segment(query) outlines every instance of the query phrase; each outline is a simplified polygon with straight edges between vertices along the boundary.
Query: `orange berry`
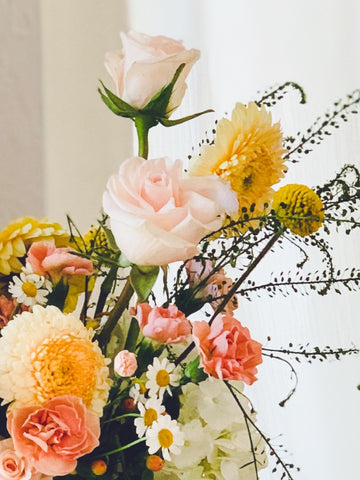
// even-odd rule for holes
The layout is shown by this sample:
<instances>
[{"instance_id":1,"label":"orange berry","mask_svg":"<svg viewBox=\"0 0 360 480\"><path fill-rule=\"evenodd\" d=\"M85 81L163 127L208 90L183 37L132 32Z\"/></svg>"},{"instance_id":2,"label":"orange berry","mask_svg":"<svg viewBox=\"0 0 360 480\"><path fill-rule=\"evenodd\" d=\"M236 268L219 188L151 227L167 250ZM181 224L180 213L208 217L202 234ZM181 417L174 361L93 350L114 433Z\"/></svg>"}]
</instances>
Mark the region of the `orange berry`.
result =
<instances>
[{"instance_id":1,"label":"orange berry","mask_svg":"<svg viewBox=\"0 0 360 480\"><path fill-rule=\"evenodd\" d=\"M133 413L136 408L136 404L133 398L129 397L122 399L121 405L124 411L128 413Z\"/></svg>"},{"instance_id":2,"label":"orange berry","mask_svg":"<svg viewBox=\"0 0 360 480\"><path fill-rule=\"evenodd\" d=\"M146 467L150 470L154 472L160 471L163 468L164 464L164 460L160 457L156 455L151 455L147 457L146 463Z\"/></svg>"},{"instance_id":3,"label":"orange berry","mask_svg":"<svg viewBox=\"0 0 360 480\"><path fill-rule=\"evenodd\" d=\"M91 467L92 472L96 475L99 476L103 475L107 470L107 465L105 461L100 459L99 459L92 462Z\"/></svg>"}]
</instances>

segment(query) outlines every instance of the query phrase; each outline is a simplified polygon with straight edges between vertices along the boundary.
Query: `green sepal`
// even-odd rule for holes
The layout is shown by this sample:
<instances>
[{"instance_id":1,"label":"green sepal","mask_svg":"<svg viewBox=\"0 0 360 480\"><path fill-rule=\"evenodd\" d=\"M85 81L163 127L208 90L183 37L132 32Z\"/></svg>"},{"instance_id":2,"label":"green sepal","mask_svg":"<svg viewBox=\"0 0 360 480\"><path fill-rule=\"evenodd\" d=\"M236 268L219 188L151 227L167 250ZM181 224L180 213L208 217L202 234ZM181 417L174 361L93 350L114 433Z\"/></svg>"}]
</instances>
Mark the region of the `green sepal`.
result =
<instances>
[{"instance_id":1,"label":"green sepal","mask_svg":"<svg viewBox=\"0 0 360 480\"><path fill-rule=\"evenodd\" d=\"M143 113L149 114L153 117L157 118L162 118L167 116L167 110L169 103L175 84L179 77L185 66L185 63L182 63L177 69L170 83L166 87L162 88L159 92L155 94L145 107L142 110Z\"/></svg>"},{"instance_id":2,"label":"green sepal","mask_svg":"<svg viewBox=\"0 0 360 480\"><path fill-rule=\"evenodd\" d=\"M116 115L128 118L135 118L138 112L138 110L117 96L108 89L105 86L101 80L100 81L105 93L103 93L99 87L98 91L103 101L113 113L117 114Z\"/></svg>"},{"instance_id":3,"label":"green sepal","mask_svg":"<svg viewBox=\"0 0 360 480\"><path fill-rule=\"evenodd\" d=\"M200 363L200 355L193 360L188 363L185 368L184 373L185 377L191 381L193 383L198 383L205 380L208 376L204 371L203 369L199 367Z\"/></svg>"},{"instance_id":4,"label":"green sepal","mask_svg":"<svg viewBox=\"0 0 360 480\"><path fill-rule=\"evenodd\" d=\"M134 265L131 270L130 275L130 281L132 286L138 297L138 301L141 303L146 301L158 276L159 272L159 266L142 266Z\"/></svg>"},{"instance_id":5,"label":"green sepal","mask_svg":"<svg viewBox=\"0 0 360 480\"><path fill-rule=\"evenodd\" d=\"M175 126L181 124L198 117L204 114L214 112L214 110L212 109L207 109L207 110L190 115L179 119L173 120L169 120L169 119L165 117L159 119L159 123L164 126L166 127L170 127Z\"/></svg>"}]
</instances>

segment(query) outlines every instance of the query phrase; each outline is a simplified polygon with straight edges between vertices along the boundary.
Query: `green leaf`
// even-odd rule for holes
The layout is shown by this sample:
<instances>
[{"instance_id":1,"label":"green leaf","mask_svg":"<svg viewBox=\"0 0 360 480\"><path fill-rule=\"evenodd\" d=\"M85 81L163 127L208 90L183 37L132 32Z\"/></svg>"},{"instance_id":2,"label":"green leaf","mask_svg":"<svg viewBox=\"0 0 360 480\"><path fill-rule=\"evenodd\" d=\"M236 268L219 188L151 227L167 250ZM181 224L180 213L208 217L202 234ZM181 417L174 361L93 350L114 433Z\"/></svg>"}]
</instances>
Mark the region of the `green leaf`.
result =
<instances>
[{"instance_id":1,"label":"green leaf","mask_svg":"<svg viewBox=\"0 0 360 480\"><path fill-rule=\"evenodd\" d=\"M175 84L179 77L185 66L185 63L179 66L176 71L173 78L170 83L156 94L142 110L143 113L149 113L153 116L163 118L161 117L166 117L166 114L169 103Z\"/></svg>"},{"instance_id":2,"label":"green leaf","mask_svg":"<svg viewBox=\"0 0 360 480\"><path fill-rule=\"evenodd\" d=\"M185 368L184 373L187 378L191 380L192 383L198 383L205 380L207 377L207 375L202 368L199 368L200 362L200 356L197 357L197 358L187 364Z\"/></svg>"},{"instance_id":3,"label":"green leaf","mask_svg":"<svg viewBox=\"0 0 360 480\"><path fill-rule=\"evenodd\" d=\"M138 296L138 301L141 303L146 301L158 276L159 272L159 266L142 266L134 265L131 270L130 276L130 280L135 292Z\"/></svg>"},{"instance_id":4,"label":"green leaf","mask_svg":"<svg viewBox=\"0 0 360 480\"><path fill-rule=\"evenodd\" d=\"M175 126L193 119L198 117L204 114L213 112L215 111L211 109L207 109L207 110L200 112L175 120L169 120L169 119L165 117L159 119L159 124L160 122L163 126L168 127Z\"/></svg>"}]
</instances>

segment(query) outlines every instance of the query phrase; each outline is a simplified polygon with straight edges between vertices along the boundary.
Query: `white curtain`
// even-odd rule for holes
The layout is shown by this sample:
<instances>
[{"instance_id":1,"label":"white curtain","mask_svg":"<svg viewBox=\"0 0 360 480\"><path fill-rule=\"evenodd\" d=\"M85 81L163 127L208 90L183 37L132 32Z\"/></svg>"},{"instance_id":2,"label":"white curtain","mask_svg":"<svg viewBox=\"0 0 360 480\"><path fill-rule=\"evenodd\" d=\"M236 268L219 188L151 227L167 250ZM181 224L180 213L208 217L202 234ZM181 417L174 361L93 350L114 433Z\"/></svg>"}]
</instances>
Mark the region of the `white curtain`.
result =
<instances>
[{"instance_id":1,"label":"white curtain","mask_svg":"<svg viewBox=\"0 0 360 480\"><path fill-rule=\"evenodd\" d=\"M205 129L211 129L215 119L232 110L236 101L246 102L257 97L257 91L289 80L297 82L306 90L308 103L300 106L297 93L289 94L274 111L274 118L280 119L285 133L292 134L305 129L336 100L360 86L359 45L359 5L357 1L336 2L304 0L301 4L282 0L249 2L240 0L203 0L175 2L166 0L129 0L129 28L151 34L162 34L184 40L186 46L200 48L202 57L192 73L187 96L177 116L189 114L211 106L217 113L173 129L153 131L151 154L185 158L193 146L197 152L199 139L203 138ZM257 409L259 423L277 445L283 444L288 451L282 457L302 469L293 476L298 480L353 478L357 475L357 464L360 393L356 388L360 378L360 358L351 357L335 362L294 365L299 374L299 385L296 393L284 408L277 406L292 387L289 369L278 361L266 359L259 371L259 381L247 390ZM291 341L295 346L309 342L313 346L351 346L351 342L360 343L359 293L345 293L341 295L334 294L323 297L316 295L269 299L266 295L251 302L241 301L238 316L250 329L254 337L274 348L287 345ZM286 183L302 183L312 186L332 178L343 163L353 163L360 167L360 124L357 116L352 118L297 165L290 165ZM341 235L332 239L337 265L360 266L359 239L358 234L349 238ZM297 259L295 250L277 250L254 275L264 282L270 272L294 270ZM260 475L264 479L278 478L269 470ZM268 334L273 339L267 343Z\"/></svg>"}]
</instances>

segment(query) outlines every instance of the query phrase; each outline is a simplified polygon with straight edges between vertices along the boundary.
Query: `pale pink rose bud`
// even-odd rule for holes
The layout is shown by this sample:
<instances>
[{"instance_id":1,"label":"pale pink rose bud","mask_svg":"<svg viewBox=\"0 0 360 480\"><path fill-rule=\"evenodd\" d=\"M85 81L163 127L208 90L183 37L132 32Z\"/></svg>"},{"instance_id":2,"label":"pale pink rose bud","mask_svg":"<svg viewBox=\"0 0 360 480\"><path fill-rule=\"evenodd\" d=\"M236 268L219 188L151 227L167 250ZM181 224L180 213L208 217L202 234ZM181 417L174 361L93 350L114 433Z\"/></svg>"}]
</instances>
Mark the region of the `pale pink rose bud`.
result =
<instances>
[{"instance_id":1,"label":"pale pink rose bud","mask_svg":"<svg viewBox=\"0 0 360 480\"><path fill-rule=\"evenodd\" d=\"M186 50L181 42L164 36L150 36L132 31L120 34L123 45L123 50L118 52L110 52L106 54L105 65L114 82L117 95L129 104L139 109L147 105L153 97L171 82L179 66L184 64L185 66L175 84L167 109L168 116L180 105L186 90L186 78L194 64L200 56L200 52L194 49Z\"/></svg>"},{"instance_id":2,"label":"pale pink rose bud","mask_svg":"<svg viewBox=\"0 0 360 480\"><path fill-rule=\"evenodd\" d=\"M136 354L128 351L129 350L122 350L115 356L114 361L114 369L116 373L120 376L125 377L130 377L136 372L137 368L137 361Z\"/></svg>"}]
</instances>

